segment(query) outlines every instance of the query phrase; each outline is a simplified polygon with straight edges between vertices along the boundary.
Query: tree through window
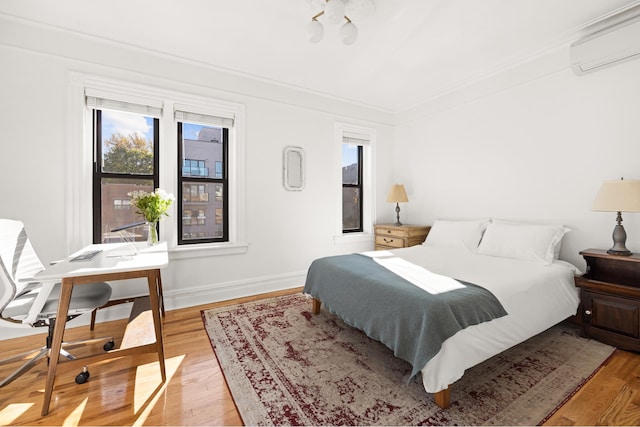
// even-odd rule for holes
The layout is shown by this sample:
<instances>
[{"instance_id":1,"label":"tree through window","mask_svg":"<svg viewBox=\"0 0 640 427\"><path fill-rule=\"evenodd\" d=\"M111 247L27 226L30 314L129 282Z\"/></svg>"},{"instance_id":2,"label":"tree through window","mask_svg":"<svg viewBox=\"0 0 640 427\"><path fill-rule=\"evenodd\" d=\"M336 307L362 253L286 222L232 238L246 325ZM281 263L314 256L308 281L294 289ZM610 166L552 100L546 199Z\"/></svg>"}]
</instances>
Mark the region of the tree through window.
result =
<instances>
[{"instance_id":1,"label":"tree through window","mask_svg":"<svg viewBox=\"0 0 640 427\"><path fill-rule=\"evenodd\" d=\"M121 235L109 230L144 220L134 209L122 208L130 206L128 193L135 191L144 191L151 192L158 187L158 165L159 119L135 113L95 108L93 116L94 144L95 155L93 185L93 206L94 214L93 243L104 243L121 240ZM141 226L129 230L129 236L137 241L146 240L148 228Z\"/></svg>"}]
</instances>

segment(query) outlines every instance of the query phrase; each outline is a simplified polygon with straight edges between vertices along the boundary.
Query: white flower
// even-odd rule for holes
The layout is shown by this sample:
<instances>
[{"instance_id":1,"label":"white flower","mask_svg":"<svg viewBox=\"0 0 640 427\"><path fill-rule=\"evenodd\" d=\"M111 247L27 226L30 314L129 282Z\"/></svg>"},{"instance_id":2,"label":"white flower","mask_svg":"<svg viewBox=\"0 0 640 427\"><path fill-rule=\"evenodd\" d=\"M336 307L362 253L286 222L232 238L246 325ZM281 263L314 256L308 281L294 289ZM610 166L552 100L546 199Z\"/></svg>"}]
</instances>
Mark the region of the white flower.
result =
<instances>
[{"instance_id":1,"label":"white flower","mask_svg":"<svg viewBox=\"0 0 640 427\"><path fill-rule=\"evenodd\" d=\"M131 198L131 202L138 210L135 212L142 215L147 222L156 222L160 220L162 216L168 216L168 210L175 198L172 194L168 194L163 190L157 188L154 192L150 193L143 191L134 191L127 193Z\"/></svg>"}]
</instances>

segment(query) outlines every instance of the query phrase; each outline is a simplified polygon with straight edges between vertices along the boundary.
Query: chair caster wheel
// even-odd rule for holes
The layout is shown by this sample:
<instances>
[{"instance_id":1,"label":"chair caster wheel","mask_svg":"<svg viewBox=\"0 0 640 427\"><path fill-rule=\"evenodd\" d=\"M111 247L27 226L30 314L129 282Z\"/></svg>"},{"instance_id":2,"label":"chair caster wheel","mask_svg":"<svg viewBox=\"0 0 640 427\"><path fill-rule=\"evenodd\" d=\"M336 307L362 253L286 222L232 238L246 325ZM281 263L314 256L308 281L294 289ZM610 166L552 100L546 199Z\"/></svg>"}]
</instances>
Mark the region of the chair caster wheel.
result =
<instances>
[{"instance_id":1,"label":"chair caster wheel","mask_svg":"<svg viewBox=\"0 0 640 427\"><path fill-rule=\"evenodd\" d=\"M90 374L86 366L84 368L83 366L83 371L76 376L75 381L78 384L82 384L86 382L89 378Z\"/></svg>"},{"instance_id":2,"label":"chair caster wheel","mask_svg":"<svg viewBox=\"0 0 640 427\"><path fill-rule=\"evenodd\" d=\"M113 349L115 346L115 344L113 340L106 342L103 347L103 348L105 351L109 351Z\"/></svg>"}]
</instances>

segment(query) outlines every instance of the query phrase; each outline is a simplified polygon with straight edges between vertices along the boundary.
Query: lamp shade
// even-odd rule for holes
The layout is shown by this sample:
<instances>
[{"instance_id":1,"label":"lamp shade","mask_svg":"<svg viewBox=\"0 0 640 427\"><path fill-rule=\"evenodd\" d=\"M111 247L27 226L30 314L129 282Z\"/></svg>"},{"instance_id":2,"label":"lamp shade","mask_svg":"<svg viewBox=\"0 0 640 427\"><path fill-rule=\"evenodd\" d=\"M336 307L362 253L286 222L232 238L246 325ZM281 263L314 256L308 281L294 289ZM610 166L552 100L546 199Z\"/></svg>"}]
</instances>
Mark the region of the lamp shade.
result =
<instances>
[{"instance_id":1,"label":"lamp shade","mask_svg":"<svg viewBox=\"0 0 640 427\"><path fill-rule=\"evenodd\" d=\"M619 212L640 212L640 180L622 180L617 180L605 181L599 190L594 201L592 210L596 211Z\"/></svg>"},{"instance_id":2,"label":"lamp shade","mask_svg":"<svg viewBox=\"0 0 640 427\"><path fill-rule=\"evenodd\" d=\"M372 15L376 12L376 8L374 0L350 0L345 3L345 14L355 21L359 20Z\"/></svg>"},{"instance_id":3,"label":"lamp shade","mask_svg":"<svg viewBox=\"0 0 640 427\"><path fill-rule=\"evenodd\" d=\"M355 42L357 38L358 30L356 26L351 22L348 22L342 26L339 32L339 34L342 40L343 44L347 45L351 45Z\"/></svg>"},{"instance_id":4,"label":"lamp shade","mask_svg":"<svg viewBox=\"0 0 640 427\"><path fill-rule=\"evenodd\" d=\"M396 203L402 202L404 203L408 202L408 198L404 186L401 184L393 185L389 193L388 192L387 202L391 202Z\"/></svg>"},{"instance_id":5,"label":"lamp shade","mask_svg":"<svg viewBox=\"0 0 640 427\"><path fill-rule=\"evenodd\" d=\"M324 29L321 23L314 19L314 20L310 21L307 27L308 35L310 41L314 43L318 43L323 39Z\"/></svg>"}]
</instances>

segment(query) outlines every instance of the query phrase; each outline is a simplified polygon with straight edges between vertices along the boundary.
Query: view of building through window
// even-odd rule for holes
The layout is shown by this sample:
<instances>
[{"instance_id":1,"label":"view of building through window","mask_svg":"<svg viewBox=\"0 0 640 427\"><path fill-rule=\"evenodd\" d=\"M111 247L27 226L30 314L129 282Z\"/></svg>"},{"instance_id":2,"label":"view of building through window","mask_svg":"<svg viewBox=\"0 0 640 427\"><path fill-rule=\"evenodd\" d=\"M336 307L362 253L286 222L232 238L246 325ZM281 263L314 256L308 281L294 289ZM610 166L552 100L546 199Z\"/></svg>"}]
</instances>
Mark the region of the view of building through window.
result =
<instances>
[{"instance_id":1,"label":"view of building through window","mask_svg":"<svg viewBox=\"0 0 640 427\"><path fill-rule=\"evenodd\" d=\"M226 227L223 214L225 209L225 170L224 166L226 154L225 134L226 130L220 127L207 126L191 123L179 122L179 136L181 133L180 148L182 167L180 177L180 199L181 221L179 228L182 242L198 242L203 240L224 240Z\"/></svg>"},{"instance_id":2,"label":"view of building through window","mask_svg":"<svg viewBox=\"0 0 640 427\"><path fill-rule=\"evenodd\" d=\"M342 144L342 206L343 232L362 231L362 151L362 146L351 144Z\"/></svg>"}]
</instances>

